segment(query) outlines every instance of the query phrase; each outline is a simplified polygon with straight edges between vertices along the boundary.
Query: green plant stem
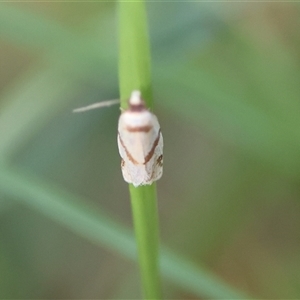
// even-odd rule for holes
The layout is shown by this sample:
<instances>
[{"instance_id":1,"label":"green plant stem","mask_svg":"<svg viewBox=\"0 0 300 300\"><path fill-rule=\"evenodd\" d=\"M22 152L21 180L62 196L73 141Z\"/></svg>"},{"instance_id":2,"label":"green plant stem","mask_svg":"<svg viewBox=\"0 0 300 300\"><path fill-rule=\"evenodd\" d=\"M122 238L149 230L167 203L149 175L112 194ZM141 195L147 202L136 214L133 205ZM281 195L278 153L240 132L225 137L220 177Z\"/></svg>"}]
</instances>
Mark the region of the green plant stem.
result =
<instances>
[{"instance_id":1,"label":"green plant stem","mask_svg":"<svg viewBox=\"0 0 300 300\"><path fill-rule=\"evenodd\" d=\"M128 98L133 90L140 90L148 108L153 109L151 82L150 61L150 50L146 17L145 5L142 0L135 2L124 2L120 1L119 6L119 37L120 41L119 46L119 79L120 91L121 107L125 110L128 106Z\"/></svg>"},{"instance_id":2,"label":"green plant stem","mask_svg":"<svg viewBox=\"0 0 300 300\"><path fill-rule=\"evenodd\" d=\"M120 1L119 5L120 11L120 47L119 70L121 108L127 109L127 100L133 90L140 90L148 108L152 109L153 106L151 88L150 61L150 56L148 32L147 27L145 5L143 1L129 2L124 2ZM130 184L130 193L135 232L138 248L139 263L144 297L146 299L161 299L161 293L158 258L158 219L157 208L156 185L152 184L151 186L145 186L135 187Z\"/></svg>"},{"instance_id":3,"label":"green plant stem","mask_svg":"<svg viewBox=\"0 0 300 300\"><path fill-rule=\"evenodd\" d=\"M157 211L156 190L155 185L149 186L144 186L136 188L130 185L130 192L132 209L134 222L135 234L138 246L139 259L139 263L142 275L142 282L145 299L161 299L159 274L158 255L158 216Z\"/></svg>"}]
</instances>

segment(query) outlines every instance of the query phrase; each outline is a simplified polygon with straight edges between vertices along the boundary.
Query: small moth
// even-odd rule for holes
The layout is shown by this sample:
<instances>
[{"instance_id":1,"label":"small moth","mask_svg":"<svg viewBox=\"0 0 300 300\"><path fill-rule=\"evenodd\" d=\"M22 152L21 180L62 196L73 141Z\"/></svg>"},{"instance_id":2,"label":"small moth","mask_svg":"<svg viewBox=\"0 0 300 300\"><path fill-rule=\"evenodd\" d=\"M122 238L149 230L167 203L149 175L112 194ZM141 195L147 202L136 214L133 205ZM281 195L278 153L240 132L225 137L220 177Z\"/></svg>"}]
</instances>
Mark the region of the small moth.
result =
<instances>
[{"instance_id":1,"label":"small moth","mask_svg":"<svg viewBox=\"0 0 300 300\"><path fill-rule=\"evenodd\" d=\"M117 138L119 151L121 158L121 166L123 177L125 181L134 185L135 187L143 185L149 185L161 178L163 171L163 139L157 117L147 109L143 100L142 100L140 91L133 91L129 99L129 108L121 113L118 124L118 136ZM80 112L111 105L118 103L120 102L117 100L109 100L111 101L100 102L82 108L76 109L72 112Z\"/></svg>"},{"instance_id":2,"label":"small moth","mask_svg":"<svg viewBox=\"0 0 300 300\"><path fill-rule=\"evenodd\" d=\"M131 183L136 187L142 185L149 185L161 178L163 171L163 139L157 117L147 109L143 100L142 100L140 91L133 91L129 99L129 108L120 114L118 126L118 146L121 159L121 166L124 179L126 182Z\"/></svg>"}]
</instances>

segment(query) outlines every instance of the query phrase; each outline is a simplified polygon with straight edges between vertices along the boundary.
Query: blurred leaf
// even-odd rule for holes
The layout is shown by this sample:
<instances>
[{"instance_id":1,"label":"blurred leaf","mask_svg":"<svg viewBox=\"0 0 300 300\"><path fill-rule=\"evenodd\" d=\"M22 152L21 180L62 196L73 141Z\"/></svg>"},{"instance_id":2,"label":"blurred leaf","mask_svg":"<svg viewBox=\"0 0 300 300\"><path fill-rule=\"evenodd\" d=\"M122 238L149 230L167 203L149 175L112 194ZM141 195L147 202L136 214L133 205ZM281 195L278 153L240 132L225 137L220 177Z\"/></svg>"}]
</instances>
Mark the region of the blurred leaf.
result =
<instances>
[{"instance_id":1,"label":"blurred leaf","mask_svg":"<svg viewBox=\"0 0 300 300\"><path fill-rule=\"evenodd\" d=\"M70 32L69 32L57 23L46 19L39 15L28 10L15 7L6 3L0 3L0 35L13 42L32 47L37 47L46 49L60 43L65 42L65 38L70 39L71 37Z\"/></svg>"},{"instance_id":2,"label":"blurred leaf","mask_svg":"<svg viewBox=\"0 0 300 300\"><path fill-rule=\"evenodd\" d=\"M78 197L74 196L67 192L48 185L41 181L31 176L21 174L20 170L14 171L2 168L0 172L0 188L3 193L15 199L21 203L28 205L39 212L44 214L92 242L99 244L132 260L136 259L136 252L135 241L133 235L130 231L107 216L99 212L84 205L84 201ZM218 279L211 275L205 269L196 268L193 264L163 248L161 257L162 271L164 276L175 283L182 288L194 293L200 297L204 296L214 298L223 299L230 298L239 299L247 297L239 293Z\"/></svg>"},{"instance_id":3,"label":"blurred leaf","mask_svg":"<svg viewBox=\"0 0 300 300\"><path fill-rule=\"evenodd\" d=\"M34 74L25 74L30 79L21 83L12 91L6 95L4 100L5 104L1 111L0 128L0 137L1 141L0 148L0 160L5 161L11 157L24 141L30 139L44 125L46 121L50 119L57 110L62 107L62 101L69 101L71 94L76 93L74 81L62 80L57 73L50 70L45 72L36 70Z\"/></svg>"},{"instance_id":4,"label":"blurred leaf","mask_svg":"<svg viewBox=\"0 0 300 300\"><path fill-rule=\"evenodd\" d=\"M32 12L20 9L6 4L0 3L0 36L12 42L16 45L25 46L29 47L36 51L42 48L43 52L38 52L38 58L44 57L48 60L49 66L64 74L70 78L83 78L88 77L90 83L99 84L99 75L104 73L106 77L110 77L114 69L116 77L117 57L117 51L111 51L111 45L108 41L109 36L105 35L105 30L100 36L99 32L94 32L90 35L81 35L60 25L56 21L40 17ZM105 78L106 82L112 79ZM104 26L104 21L100 24Z\"/></svg>"},{"instance_id":5,"label":"blurred leaf","mask_svg":"<svg viewBox=\"0 0 300 300\"><path fill-rule=\"evenodd\" d=\"M184 120L192 120L196 124L201 125L223 142L237 146L248 155L254 156L279 172L289 176L299 177L300 158L299 156L300 140L299 123L295 126L290 126L268 115L258 108L253 105L244 102L234 96L222 91L214 82L213 78L207 73L191 68L183 68L180 66L174 66L167 70L163 68L159 70L161 77L158 86L163 85L166 92L165 99L163 103L170 111L177 113L178 117ZM176 94L176 98L169 96Z\"/></svg>"}]
</instances>

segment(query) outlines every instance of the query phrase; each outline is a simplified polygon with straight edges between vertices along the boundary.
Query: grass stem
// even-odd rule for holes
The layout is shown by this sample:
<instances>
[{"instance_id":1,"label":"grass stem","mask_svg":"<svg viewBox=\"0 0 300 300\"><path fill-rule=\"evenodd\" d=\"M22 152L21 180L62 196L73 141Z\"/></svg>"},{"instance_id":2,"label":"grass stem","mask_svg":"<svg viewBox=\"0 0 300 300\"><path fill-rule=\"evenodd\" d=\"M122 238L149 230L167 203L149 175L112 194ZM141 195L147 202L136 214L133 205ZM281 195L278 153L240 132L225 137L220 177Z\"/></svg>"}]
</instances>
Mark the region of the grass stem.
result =
<instances>
[{"instance_id":1,"label":"grass stem","mask_svg":"<svg viewBox=\"0 0 300 300\"><path fill-rule=\"evenodd\" d=\"M148 108L152 109L153 105L152 101L150 67L150 58L149 41L146 17L145 4L143 1L131 2L124 2L120 1L119 5L120 11L120 51L119 72L121 107L127 109L127 100L130 94L134 90L140 90ZM130 184L130 193L135 232L138 248L139 263L144 297L146 299L161 299L161 294L158 256L158 219L157 208L156 185L152 184L151 186L140 186L136 188Z\"/></svg>"}]
</instances>

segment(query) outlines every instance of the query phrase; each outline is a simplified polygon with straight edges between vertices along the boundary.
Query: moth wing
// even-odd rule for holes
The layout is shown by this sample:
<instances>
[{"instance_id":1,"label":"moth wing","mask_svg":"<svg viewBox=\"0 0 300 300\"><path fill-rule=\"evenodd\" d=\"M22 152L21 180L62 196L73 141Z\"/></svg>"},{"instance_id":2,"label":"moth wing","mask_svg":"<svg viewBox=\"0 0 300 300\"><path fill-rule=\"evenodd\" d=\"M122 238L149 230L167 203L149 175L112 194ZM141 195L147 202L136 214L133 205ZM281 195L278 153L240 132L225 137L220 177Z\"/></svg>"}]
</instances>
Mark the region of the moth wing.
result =
<instances>
[{"instance_id":1,"label":"moth wing","mask_svg":"<svg viewBox=\"0 0 300 300\"><path fill-rule=\"evenodd\" d=\"M161 178L161 177L163 173L163 137L160 131L159 136L158 144L155 147L153 155L146 165L146 172L148 175L148 177L144 184L151 184L155 181Z\"/></svg>"},{"instance_id":2,"label":"moth wing","mask_svg":"<svg viewBox=\"0 0 300 300\"><path fill-rule=\"evenodd\" d=\"M160 137L159 142L155 150L155 163L153 173L153 181L160 179L163 173L163 137L161 133L160 132Z\"/></svg>"},{"instance_id":3,"label":"moth wing","mask_svg":"<svg viewBox=\"0 0 300 300\"><path fill-rule=\"evenodd\" d=\"M133 130L129 130L123 117L126 116L125 113L119 118L118 135L118 146L120 155L122 158L121 166L124 179L126 182L131 183L136 186L151 184L162 176L162 165L163 139L157 119L152 113L151 116L151 128L148 132L142 130L134 132Z\"/></svg>"},{"instance_id":4,"label":"moth wing","mask_svg":"<svg viewBox=\"0 0 300 300\"><path fill-rule=\"evenodd\" d=\"M118 137L118 146L120 155L122 159L121 163L121 167L124 180L128 183L132 184L136 187L145 184L145 166L142 164L135 164L129 159L125 149L122 143L121 142L119 134Z\"/></svg>"},{"instance_id":5,"label":"moth wing","mask_svg":"<svg viewBox=\"0 0 300 300\"><path fill-rule=\"evenodd\" d=\"M135 187L147 184L153 183L148 181L148 177L146 173L145 166L140 164L139 165L135 165L129 160L123 160L122 165L122 173L125 181L134 185Z\"/></svg>"},{"instance_id":6,"label":"moth wing","mask_svg":"<svg viewBox=\"0 0 300 300\"><path fill-rule=\"evenodd\" d=\"M117 138L119 153L122 159L125 160L126 156L126 152L125 149L122 144L120 140L120 135L119 133Z\"/></svg>"},{"instance_id":7,"label":"moth wing","mask_svg":"<svg viewBox=\"0 0 300 300\"><path fill-rule=\"evenodd\" d=\"M120 155L122 159L121 164L121 168L124 180L129 183L131 183L132 182L130 174L128 171L128 160L125 149L121 143L120 141L120 137L118 134L118 140L117 138L118 143L118 147Z\"/></svg>"},{"instance_id":8,"label":"moth wing","mask_svg":"<svg viewBox=\"0 0 300 300\"><path fill-rule=\"evenodd\" d=\"M141 164L135 165L130 162L129 161L128 168L129 170L133 176L132 177L132 182L131 182L135 187L147 184L151 184L147 182L148 174L146 173L146 169L145 165Z\"/></svg>"}]
</instances>

